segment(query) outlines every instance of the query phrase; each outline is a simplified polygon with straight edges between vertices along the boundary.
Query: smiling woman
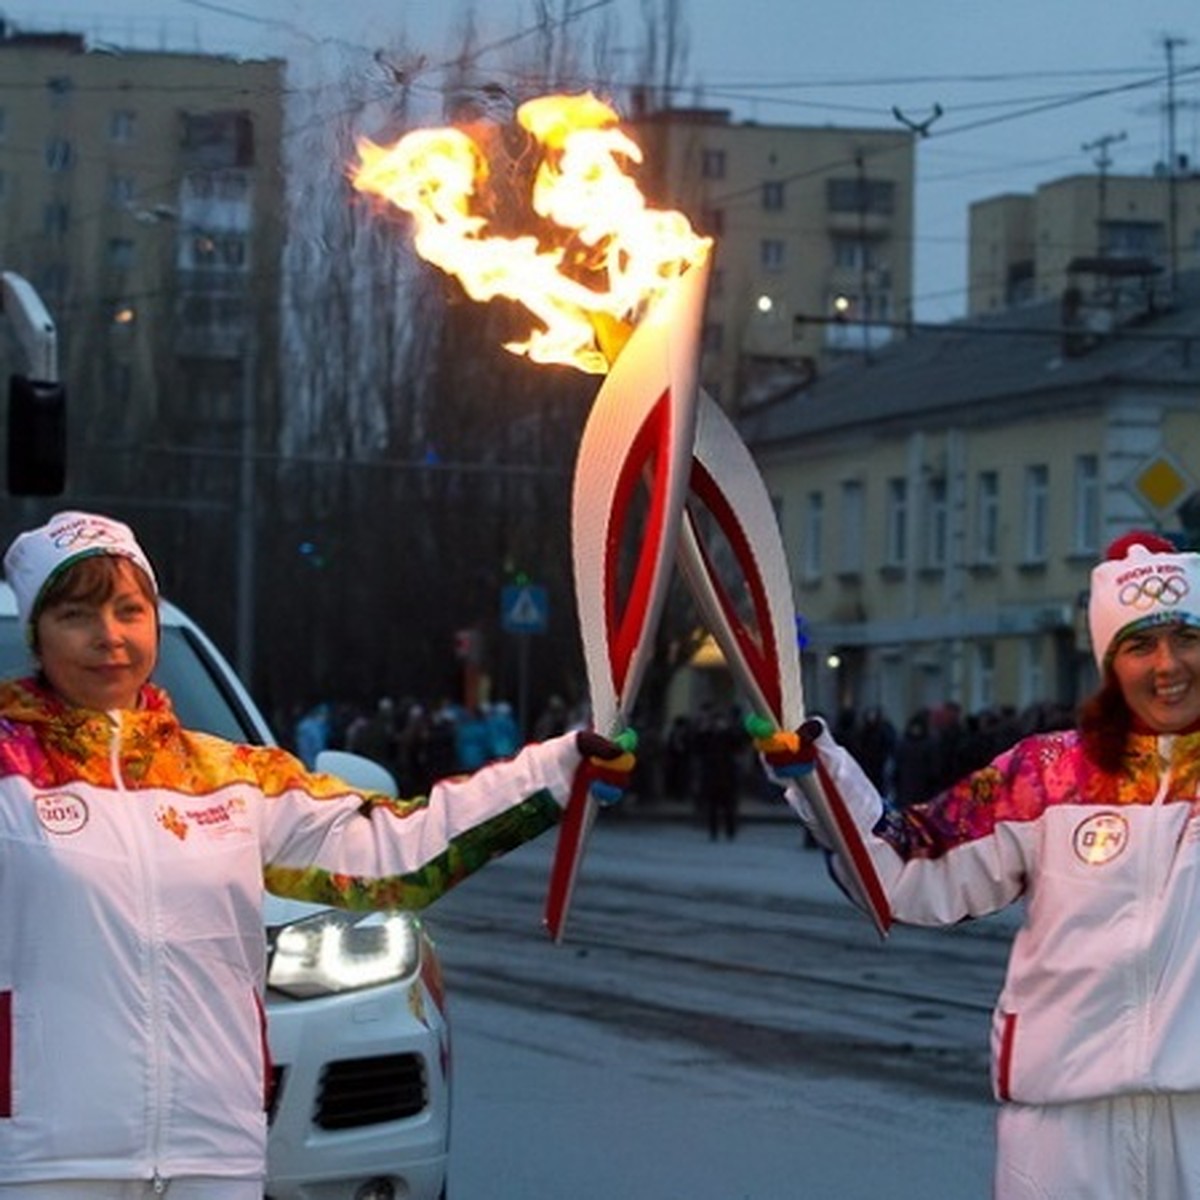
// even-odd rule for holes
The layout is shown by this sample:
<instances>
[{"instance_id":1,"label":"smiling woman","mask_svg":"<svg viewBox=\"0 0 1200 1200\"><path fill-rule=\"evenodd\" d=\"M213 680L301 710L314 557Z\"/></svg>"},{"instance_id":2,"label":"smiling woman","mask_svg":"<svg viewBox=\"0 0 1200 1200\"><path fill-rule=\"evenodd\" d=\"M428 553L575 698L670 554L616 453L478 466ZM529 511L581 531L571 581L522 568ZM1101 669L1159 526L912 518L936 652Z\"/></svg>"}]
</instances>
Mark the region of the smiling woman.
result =
<instances>
[{"instance_id":1,"label":"smiling woman","mask_svg":"<svg viewBox=\"0 0 1200 1200\"><path fill-rule=\"evenodd\" d=\"M554 825L576 780L596 779L592 757L632 759L608 740L573 732L533 745L472 775L434 783L429 795L402 800L314 771L280 748L227 740L180 725L169 695L149 680L158 655L159 603L153 568L128 527L101 514L65 512L17 538L4 557L5 572L39 669L35 675L0 683L0 1197L7 1200L76 1196L97 1200L168 1193L189 1200L246 1200L261 1196L274 1074L265 1036L266 941L262 920L264 893L355 910L329 935L326 917L307 927L292 921L277 937L274 982L302 1004L332 992L378 987L414 970L418 955L405 920L371 920L374 911L422 908L496 857ZM428 1090L417 1070L408 1091L419 1108ZM56 1029L52 1055L37 1034L43 1027ZM400 1178L391 1191L419 1194ZM323 960L317 973L306 962L314 951ZM113 1179L96 1181L98 1163Z\"/></svg>"},{"instance_id":2,"label":"smiling woman","mask_svg":"<svg viewBox=\"0 0 1200 1200\"><path fill-rule=\"evenodd\" d=\"M1081 709L1077 729L1032 735L938 796L898 811L885 805L862 771L819 723L803 729L794 752L763 743L772 768L797 771L816 766L838 782L878 872L897 922L933 926L988 915L1024 898L1025 922L1016 936L993 1020L993 1086L999 1107L995 1198L1030 1200L1051 1195L1200 1200L1200 558L1151 533L1136 533L1117 540L1092 572L1088 622L1102 687ZM788 784L788 798L819 839L826 837L797 788Z\"/></svg>"}]
</instances>

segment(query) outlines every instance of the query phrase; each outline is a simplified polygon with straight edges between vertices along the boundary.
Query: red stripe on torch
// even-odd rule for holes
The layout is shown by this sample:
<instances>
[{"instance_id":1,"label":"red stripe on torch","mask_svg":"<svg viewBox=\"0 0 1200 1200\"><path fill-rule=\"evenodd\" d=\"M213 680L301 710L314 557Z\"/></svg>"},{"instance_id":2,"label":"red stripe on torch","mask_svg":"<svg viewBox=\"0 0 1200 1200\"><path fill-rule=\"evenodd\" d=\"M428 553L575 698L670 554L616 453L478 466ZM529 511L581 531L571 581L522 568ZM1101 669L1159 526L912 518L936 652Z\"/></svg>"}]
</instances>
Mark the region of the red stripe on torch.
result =
<instances>
[{"instance_id":1,"label":"red stripe on torch","mask_svg":"<svg viewBox=\"0 0 1200 1200\"><path fill-rule=\"evenodd\" d=\"M726 623L777 721L782 717L782 686L778 666L780 648L776 645L765 586L753 551L742 525L724 492L711 474L698 459L693 459L690 481L691 492L702 501L729 542L749 590L760 641L756 639L738 614L726 588L722 584L702 539L696 538L706 570L724 614Z\"/></svg>"},{"instance_id":2,"label":"red stripe on torch","mask_svg":"<svg viewBox=\"0 0 1200 1200\"><path fill-rule=\"evenodd\" d=\"M886 933L891 923L891 907L858 828L849 812L845 801L823 763L818 759L816 773L826 801L826 808L836 823L840 842L849 858L854 876L866 894L860 898L868 904L880 934Z\"/></svg>"},{"instance_id":3,"label":"red stripe on torch","mask_svg":"<svg viewBox=\"0 0 1200 1200\"><path fill-rule=\"evenodd\" d=\"M670 445L671 421L669 387L662 394L637 432L617 482L605 550L605 608L614 688L619 697L624 692L629 666L645 628L655 574L665 536L669 478L669 461L659 450ZM650 503L644 536L640 541L636 568L625 609L618 615L618 573L621 544L628 520L628 512L636 488L643 478L649 480Z\"/></svg>"}]
</instances>

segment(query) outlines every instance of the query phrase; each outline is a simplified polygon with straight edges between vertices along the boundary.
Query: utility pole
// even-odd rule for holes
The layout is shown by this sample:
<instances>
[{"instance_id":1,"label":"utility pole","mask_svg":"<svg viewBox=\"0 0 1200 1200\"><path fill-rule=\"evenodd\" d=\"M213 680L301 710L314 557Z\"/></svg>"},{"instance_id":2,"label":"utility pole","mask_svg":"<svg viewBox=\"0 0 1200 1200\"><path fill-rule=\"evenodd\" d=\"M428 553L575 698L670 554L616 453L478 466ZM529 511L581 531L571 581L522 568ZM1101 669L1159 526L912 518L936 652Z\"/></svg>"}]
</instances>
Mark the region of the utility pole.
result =
<instances>
[{"instance_id":1,"label":"utility pole","mask_svg":"<svg viewBox=\"0 0 1200 1200\"><path fill-rule=\"evenodd\" d=\"M1174 300L1177 288L1178 268L1178 156L1176 146L1176 121L1177 103L1175 95L1175 69L1174 52L1176 48L1187 44L1186 39L1177 36L1165 35L1163 41L1167 62L1167 129L1168 155L1167 174L1168 196L1168 234L1169 296Z\"/></svg>"},{"instance_id":2,"label":"utility pole","mask_svg":"<svg viewBox=\"0 0 1200 1200\"><path fill-rule=\"evenodd\" d=\"M257 355L255 334L249 324L251 318L247 315L241 350L239 474L237 493L236 560L236 668L246 687L252 687L255 663L255 641L254 636L256 552L256 423L255 419Z\"/></svg>"},{"instance_id":3,"label":"utility pole","mask_svg":"<svg viewBox=\"0 0 1200 1200\"><path fill-rule=\"evenodd\" d=\"M1083 153L1097 152L1094 161L1098 171L1097 254L1103 256L1106 250L1104 234L1107 215L1107 173L1112 164L1109 147L1126 139L1127 134L1123 131L1118 134L1107 134L1081 146Z\"/></svg>"}]
</instances>

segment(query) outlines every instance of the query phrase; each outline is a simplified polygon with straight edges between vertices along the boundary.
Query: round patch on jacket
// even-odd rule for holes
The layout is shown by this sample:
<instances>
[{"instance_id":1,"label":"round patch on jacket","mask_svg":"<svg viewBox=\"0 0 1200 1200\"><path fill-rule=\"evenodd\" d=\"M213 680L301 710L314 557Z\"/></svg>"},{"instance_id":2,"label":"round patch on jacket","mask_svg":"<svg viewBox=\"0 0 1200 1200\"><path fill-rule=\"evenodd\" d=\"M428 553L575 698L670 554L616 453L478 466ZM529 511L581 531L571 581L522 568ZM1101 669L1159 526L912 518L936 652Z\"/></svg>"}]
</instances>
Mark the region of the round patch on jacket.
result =
<instances>
[{"instance_id":1,"label":"round patch on jacket","mask_svg":"<svg viewBox=\"0 0 1200 1200\"><path fill-rule=\"evenodd\" d=\"M35 799L35 808L39 822L48 832L58 835L69 835L79 832L88 822L88 807L83 799L68 793L38 795Z\"/></svg>"},{"instance_id":2,"label":"round patch on jacket","mask_svg":"<svg viewBox=\"0 0 1200 1200\"><path fill-rule=\"evenodd\" d=\"M1105 865L1120 855L1127 845L1129 834L1128 824L1124 816L1116 812L1103 812L1090 817L1078 826L1073 834L1073 848L1080 860L1088 865Z\"/></svg>"}]
</instances>

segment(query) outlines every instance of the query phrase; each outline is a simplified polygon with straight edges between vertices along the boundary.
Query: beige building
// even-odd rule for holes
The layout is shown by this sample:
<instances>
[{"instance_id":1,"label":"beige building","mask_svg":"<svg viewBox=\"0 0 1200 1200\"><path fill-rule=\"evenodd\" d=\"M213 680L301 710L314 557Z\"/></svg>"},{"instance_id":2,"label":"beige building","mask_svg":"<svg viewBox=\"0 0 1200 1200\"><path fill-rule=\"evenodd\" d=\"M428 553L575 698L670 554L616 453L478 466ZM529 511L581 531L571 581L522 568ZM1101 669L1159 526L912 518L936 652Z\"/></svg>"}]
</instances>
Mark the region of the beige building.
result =
<instances>
[{"instance_id":1,"label":"beige building","mask_svg":"<svg viewBox=\"0 0 1200 1200\"><path fill-rule=\"evenodd\" d=\"M24 275L38 291L58 325L60 375L68 387L68 502L110 507L134 522L168 567L166 585L178 594L200 579L228 577L235 546L247 546L252 527L246 469L259 446L269 445L278 420L277 359L284 183L281 163L283 62L91 48L76 34L19 34L0 26L0 267ZM227 646L233 643L228 603L210 623ZM248 638L248 614L240 615L239 641ZM248 565L238 590L249 603Z\"/></svg>"},{"instance_id":2,"label":"beige building","mask_svg":"<svg viewBox=\"0 0 1200 1200\"><path fill-rule=\"evenodd\" d=\"M1034 301L1058 299L1087 272L1094 277L1097 261L1109 263L1108 287L1144 295L1151 288L1161 298L1168 294L1172 275L1200 267L1200 175L1183 176L1074 175L1042 185L1032 194L1003 194L972 204L969 215L968 312L974 316Z\"/></svg>"},{"instance_id":3,"label":"beige building","mask_svg":"<svg viewBox=\"0 0 1200 1200\"><path fill-rule=\"evenodd\" d=\"M955 700L967 712L1051 702L1074 705L1096 681L1083 619L1090 569L1111 538L1134 527L1180 531L1183 515L1196 525L1200 476L1200 278L1181 278L1181 303L1175 311L1152 313L1084 345L1063 340L1057 302L917 334L865 364L848 367L745 417L742 425L778 505L806 642L803 657L809 705L826 712L880 704L898 726L920 708Z\"/></svg>"},{"instance_id":4,"label":"beige building","mask_svg":"<svg viewBox=\"0 0 1200 1200\"><path fill-rule=\"evenodd\" d=\"M662 171L663 202L686 212L700 231L716 237L717 249L706 316L704 380L709 392L728 408L739 404L747 394L766 393L814 376L839 357L882 347L894 336L890 327L863 322L902 322L910 318L913 281L914 184L914 136L910 131L733 123L725 110L667 110L637 122L638 138L646 152L647 171Z\"/></svg>"},{"instance_id":5,"label":"beige building","mask_svg":"<svg viewBox=\"0 0 1200 1200\"><path fill-rule=\"evenodd\" d=\"M90 50L77 34L8 34L0 43L0 263L33 283L59 324L61 371L71 390L72 440L82 470L90 451L124 437L160 435L177 418L194 427L236 424L245 348L256 339L262 354L273 353L282 232L281 109L283 65L280 61L246 62L197 55Z\"/></svg>"}]
</instances>

